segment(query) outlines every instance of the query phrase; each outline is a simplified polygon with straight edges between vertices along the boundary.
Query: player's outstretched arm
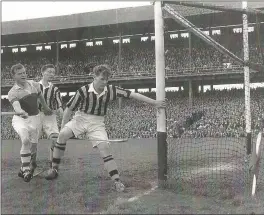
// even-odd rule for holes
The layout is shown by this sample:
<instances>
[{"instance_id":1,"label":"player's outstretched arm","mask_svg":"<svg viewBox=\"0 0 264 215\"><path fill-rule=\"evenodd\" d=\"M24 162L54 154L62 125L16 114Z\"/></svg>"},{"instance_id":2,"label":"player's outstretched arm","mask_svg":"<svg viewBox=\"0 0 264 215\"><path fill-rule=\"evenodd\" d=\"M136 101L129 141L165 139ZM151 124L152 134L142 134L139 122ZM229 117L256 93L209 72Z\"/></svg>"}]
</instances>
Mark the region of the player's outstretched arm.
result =
<instances>
[{"instance_id":1,"label":"player's outstretched arm","mask_svg":"<svg viewBox=\"0 0 264 215\"><path fill-rule=\"evenodd\" d=\"M141 94L133 92L132 91L129 98L132 98L140 101L145 102L149 104L153 105L157 108L165 108L166 106L167 99L161 100L155 100Z\"/></svg>"},{"instance_id":2,"label":"player's outstretched arm","mask_svg":"<svg viewBox=\"0 0 264 215\"><path fill-rule=\"evenodd\" d=\"M61 130L65 125L65 124L69 122L72 112L73 112L70 108L66 107L65 112L64 110L61 126Z\"/></svg>"}]
</instances>

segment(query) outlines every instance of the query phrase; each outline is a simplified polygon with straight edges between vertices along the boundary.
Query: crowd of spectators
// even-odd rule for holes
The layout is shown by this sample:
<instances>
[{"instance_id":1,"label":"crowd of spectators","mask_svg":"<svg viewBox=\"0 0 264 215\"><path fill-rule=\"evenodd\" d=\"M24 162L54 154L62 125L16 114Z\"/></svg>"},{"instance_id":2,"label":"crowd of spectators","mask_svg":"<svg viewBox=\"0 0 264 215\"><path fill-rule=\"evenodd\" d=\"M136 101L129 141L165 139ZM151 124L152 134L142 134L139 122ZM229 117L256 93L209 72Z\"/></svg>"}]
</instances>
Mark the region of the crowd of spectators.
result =
<instances>
[{"instance_id":1,"label":"crowd of spectators","mask_svg":"<svg viewBox=\"0 0 264 215\"><path fill-rule=\"evenodd\" d=\"M20 62L25 65L29 77L38 79L41 76L40 69L43 64L52 63L58 66L59 70L57 76L85 75L83 69L85 65L92 62L98 64L108 63L112 68L113 72L113 76L128 76L153 75L155 74L155 55L154 42L138 46L126 44L122 49L121 58L121 68L119 68L119 59L118 48L108 47L92 47L86 48L83 52L71 50L66 51L61 50L60 58L57 65L55 57L42 56L38 57L38 53L34 56L20 53L21 57L14 58L10 61L2 60L1 69L1 74L2 80L7 79L11 79L10 70L12 64ZM194 46L192 49L192 57L190 61L188 46L180 47L173 45L166 45L166 69L176 72L182 72L187 71L196 72L202 69L206 69L214 67L221 68L227 65L230 67L237 65L232 59L224 57L225 56L215 49L206 45ZM260 55L260 51L257 50L256 45L252 45L250 48L250 59L254 62L262 64L263 60ZM243 49L239 49L234 53L241 57L243 56Z\"/></svg>"},{"instance_id":2,"label":"crowd of spectators","mask_svg":"<svg viewBox=\"0 0 264 215\"><path fill-rule=\"evenodd\" d=\"M244 91L241 89L234 89L230 90L218 90L208 91L200 94L194 98L192 108L189 104L189 98L185 96L183 92L167 92L166 97L168 98L167 117L167 132L169 137L174 138L226 137L241 137L245 136L245 105ZM133 100L123 99L121 108L118 107L118 101L112 103L109 107L107 115L105 118L106 127L110 138L152 138L156 137L156 110L149 105ZM251 89L251 102L252 132L254 136L259 131L260 127L258 119L264 111L264 101L261 96L264 92L264 88ZM8 116L2 116L2 139L17 139L18 137L12 127L11 122L12 117ZM2 99L2 111L13 111L7 99ZM146 95L155 98L155 93L146 93ZM63 98L64 104L70 98Z\"/></svg>"}]
</instances>

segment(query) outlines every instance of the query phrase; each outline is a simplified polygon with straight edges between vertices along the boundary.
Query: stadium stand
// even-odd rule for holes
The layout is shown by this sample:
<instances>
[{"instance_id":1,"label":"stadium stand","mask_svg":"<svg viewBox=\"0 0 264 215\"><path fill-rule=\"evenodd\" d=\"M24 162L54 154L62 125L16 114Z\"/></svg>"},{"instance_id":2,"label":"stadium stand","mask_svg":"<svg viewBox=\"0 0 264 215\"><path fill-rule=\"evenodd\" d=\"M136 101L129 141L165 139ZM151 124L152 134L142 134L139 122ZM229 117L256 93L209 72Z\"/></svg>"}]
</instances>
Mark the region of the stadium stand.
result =
<instances>
[{"instance_id":1,"label":"stadium stand","mask_svg":"<svg viewBox=\"0 0 264 215\"><path fill-rule=\"evenodd\" d=\"M56 76L85 75L83 69L86 64L93 62L97 64L107 63L111 65L113 70L113 77L118 76L140 76L155 75L155 56L154 43L153 43L139 47L133 46L126 46L122 51L122 68L118 73L118 50L103 47L89 50L84 54L85 57L74 53L74 51L67 51L67 54L61 56L59 63L60 73ZM212 48L208 47L204 43L201 45L197 44L197 47L192 47L192 65L190 65L188 54L189 54L188 48L183 48L172 46L167 47L168 53L166 56L166 69L173 72L174 74L181 73L199 73L200 70L210 70L215 67L215 73L219 68L219 71L227 71L227 63L229 69L238 65L230 59L224 58L222 54ZM15 60L9 61L5 61L1 64L2 76L2 80L8 82L11 78L9 71L13 63L19 62L25 65L29 78L39 79L40 75L40 66L47 63L55 63L55 59L50 57L33 57L26 54L16 53L16 57ZM252 45L250 48L250 55L252 62L261 63L261 58L256 50L256 46ZM234 49L239 51L235 52L238 56L242 56L242 49Z\"/></svg>"}]
</instances>

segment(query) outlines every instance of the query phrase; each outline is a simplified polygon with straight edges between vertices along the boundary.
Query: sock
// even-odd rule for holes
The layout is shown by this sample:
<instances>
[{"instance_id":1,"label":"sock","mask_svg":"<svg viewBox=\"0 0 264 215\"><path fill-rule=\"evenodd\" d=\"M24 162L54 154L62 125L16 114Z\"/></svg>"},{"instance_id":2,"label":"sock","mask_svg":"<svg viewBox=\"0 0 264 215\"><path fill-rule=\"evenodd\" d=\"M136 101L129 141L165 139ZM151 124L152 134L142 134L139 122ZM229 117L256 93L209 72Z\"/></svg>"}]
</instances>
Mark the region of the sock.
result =
<instances>
[{"instance_id":1,"label":"sock","mask_svg":"<svg viewBox=\"0 0 264 215\"><path fill-rule=\"evenodd\" d=\"M50 158L49 158L52 163L53 158L54 146L55 148L56 141L54 140L52 140L51 147L50 148L50 152L49 150L50 154Z\"/></svg>"},{"instance_id":2,"label":"sock","mask_svg":"<svg viewBox=\"0 0 264 215\"><path fill-rule=\"evenodd\" d=\"M29 170L30 170L31 153L31 145L29 141L28 140L24 140L23 142L22 140L22 144L20 152L22 166L21 167L22 171Z\"/></svg>"},{"instance_id":3,"label":"sock","mask_svg":"<svg viewBox=\"0 0 264 215\"><path fill-rule=\"evenodd\" d=\"M61 159L61 158L64 154L64 152L66 148L66 143L57 143L56 141L56 143L53 150L52 166L52 168L54 168L58 169Z\"/></svg>"},{"instance_id":4,"label":"sock","mask_svg":"<svg viewBox=\"0 0 264 215\"><path fill-rule=\"evenodd\" d=\"M103 158L104 164L104 165L110 176L112 180L119 181L119 171L118 173L116 162L115 162L113 157L111 156L113 155L108 155L110 156L107 156Z\"/></svg>"},{"instance_id":5,"label":"sock","mask_svg":"<svg viewBox=\"0 0 264 215\"><path fill-rule=\"evenodd\" d=\"M36 163L37 151L37 143L32 143L31 146L31 161Z\"/></svg>"},{"instance_id":6,"label":"sock","mask_svg":"<svg viewBox=\"0 0 264 215\"><path fill-rule=\"evenodd\" d=\"M30 166L31 154L29 150L28 149L28 153L27 154L26 152L20 153L22 165L22 171L29 170L30 170Z\"/></svg>"}]
</instances>

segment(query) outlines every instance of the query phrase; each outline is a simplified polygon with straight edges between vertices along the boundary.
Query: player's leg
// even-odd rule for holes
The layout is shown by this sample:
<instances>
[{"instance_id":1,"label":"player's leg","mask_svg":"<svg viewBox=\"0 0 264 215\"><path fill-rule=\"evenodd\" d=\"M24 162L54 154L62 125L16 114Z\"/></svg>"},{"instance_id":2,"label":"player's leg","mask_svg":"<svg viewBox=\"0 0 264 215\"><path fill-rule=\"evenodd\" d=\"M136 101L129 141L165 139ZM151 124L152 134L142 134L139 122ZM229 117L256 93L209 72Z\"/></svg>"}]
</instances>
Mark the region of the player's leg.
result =
<instances>
[{"instance_id":1,"label":"player's leg","mask_svg":"<svg viewBox=\"0 0 264 215\"><path fill-rule=\"evenodd\" d=\"M43 124L44 118L45 116L43 112L40 112L39 115L38 133L38 141L40 140L43 135ZM36 162L37 154L38 153L34 153L34 151L37 152L37 146L34 144L33 143L31 150L32 153L33 151L32 155L32 159L33 163Z\"/></svg>"},{"instance_id":2,"label":"player's leg","mask_svg":"<svg viewBox=\"0 0 264 215\"><path fill-rule=\"evenodd\" d=\"M75 117L69 122L68 122L60 132L56 143L54 147L53 153L52 166L52 167L48 172L45 178L48 180L52 180L58 177L58 173L59 167L60 162L66 148L66 143L71 137L80 135L85 132L85 127L84 129L82 121L80 121L79 117Z\"/></svg>"},{"instance_id":3,"label":"player's leg","mask_svg":"<svg viewBox=\"0 0 264 215\"><path fill-rule=\"evenodd\" d=\"M43 131L43 121L44 113L40 112L38 116L32 117L30 124L32 124L31 128L29 132L29 136L31 144L31 171L33 175L34 171L37 167L37 147L39 140L43 134L42 129ZM36 130L37 127L37 132Z\"/></svg>"},{"instance_id":4,"label":"player's leg","mask_svg":"<svg viewBox=\"0 0 264 215\"><path fill-rule=\"evenodd\" d=\"M37 158L37 141L38 140L34 141L32 139L30 140L31 144L31 170L33 175L35 168L36 170L37 164L37 160L36 162Z\"/></svg>"},{"instance_id":5,"label":"player's leg","mask_svg":"<svg viewBox=\"0 0 264 215\"><path fill-rule=\"evenodd\" d=\"M35 168L36 170L37 164L37 147L39 139L39 136L40 128L42 125L42 117L39 115L35 115L37 116L31 116L29 119L29 139L31 143L31 164L30 166L32 174L33 175Z\"/></svg>"},{"instance_id":6,"label":"player's leg","mask_svg":"<svg viewBox=\"0 0 264 215\"><path fill-rule=\"evenodd\" d=\"M64 152L66 149L66 143L70 138L74 136L74 134L71 128L67 127L64 127L60 132L56 143L55 144L53 151L52 158L52 162L51 167L48 172L45 178L48 180L52 180L58 177L58 173L60 161L64 154Z\"/></svg>"},{"instance_id":7,"label":"player's leg","mask_svg":"<svg viewBox=\"0 0 264 215\"><path fill-rule=\"evenodd\" d=\"M57 123L56 115L54 114L50 116L44 116L43 121L43 130L44 130L46 134L48 139L52 141L51 142L49 150L49 155L50 167L52 167L52 163L54 147L58 138L59 134L59 131Z\"/></svg>"},{"instance_id":8,"label":"player's leg","mask_svg":"<svg viewBox=\"0 0 264 215\"><path fill-rule=\"evenodd\" d=\"M51 168L52 166L52 162L53 158L54 148L56 144L57 140L59 136L59 133L53 133L49 135L48 139L51 140L51 144L49 150L49 162Z\"/></svg>"},{"instance_id":9,"label":"player's leg","mask_svg":"<svg viewBox=\"0 0 264 215\"><path fill-rule=\"evenodd\" d=\"M120 192L124 191L125 187L124 186L120 180L120 178L116 162L115 161L110 149L109 142L107 142L108 138L107 132L106 132L105 128L104 123L100 123L100 124L93 128L91 132L89 132L89 138L94 139L103 140L107 140L105 141L95 141L93 142L93 146L94 148L98 148L101 156L104 162L105 169L107 170L109 175L114 182L115 189L119 192Z\"/></svg>"},{"instance_id":10,"label":"player's leg","mask_svg":"<svg viewBox=\"0 0 264 215\"><path fill-rule=\"evenodd\" d=\"M24 119L18 116L14 116L12 120L12 126L19 136L21 141L21 147L20 151L21 163L22 163L18 176L23 178L25 180L24 181L28 182L31 180L32 176L30 169L31 151L30 152L31 144L31 143L29 139L29 132L27 124L27 120Z\"/></svg>"}]
</instances>

